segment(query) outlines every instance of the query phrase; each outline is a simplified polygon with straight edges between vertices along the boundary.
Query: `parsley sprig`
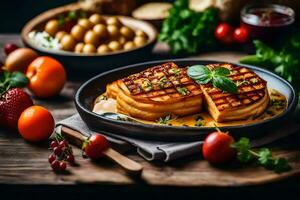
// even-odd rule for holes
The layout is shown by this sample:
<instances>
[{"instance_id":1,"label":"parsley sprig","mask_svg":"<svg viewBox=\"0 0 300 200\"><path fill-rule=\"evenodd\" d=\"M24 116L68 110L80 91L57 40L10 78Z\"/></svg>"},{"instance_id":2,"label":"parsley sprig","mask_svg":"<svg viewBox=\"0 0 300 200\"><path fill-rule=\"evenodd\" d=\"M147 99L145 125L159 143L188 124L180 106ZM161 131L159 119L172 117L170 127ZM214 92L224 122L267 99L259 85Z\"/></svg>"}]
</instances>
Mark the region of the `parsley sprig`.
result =
<instances>
[{"instance_id":1,"label":"parsley sprig","mask_svg":"<svg viewBox=\"0 0 300 200\"><path fill-rule=\"evenodd\" d=\"M211 70L207 67L203 65L195 65L190 67L189 67L187 71L189 77L196 81L199 84L206 84L210 82L211 82L214 87L219 89L225 92L233 93L234 94L238 93L238 89L235 83L230 79L226 76L230 75L230 70L226 68L222 67L218 67Z\"/></svg>"},{"instance_id":2,"label":"parsley sprig","mask_svg":"<svg viewBox=\"0 0 300 200\"><path fill-rule=\"evenodd\" d=\"M249 163L253 161L256 161L258 165L259 165L267 169L275 171L277 173L279 173L291 170L291 167L288 162L285 158L277 158L273 156L271 150L267 148L262 148L255 151L255 150L251 149L250 142L251 141L247 138L243 137L237 142L232 145L232 147L236 149L238 153L237 156L238 160L242 163Z\"/></svg>"}]
</instances>

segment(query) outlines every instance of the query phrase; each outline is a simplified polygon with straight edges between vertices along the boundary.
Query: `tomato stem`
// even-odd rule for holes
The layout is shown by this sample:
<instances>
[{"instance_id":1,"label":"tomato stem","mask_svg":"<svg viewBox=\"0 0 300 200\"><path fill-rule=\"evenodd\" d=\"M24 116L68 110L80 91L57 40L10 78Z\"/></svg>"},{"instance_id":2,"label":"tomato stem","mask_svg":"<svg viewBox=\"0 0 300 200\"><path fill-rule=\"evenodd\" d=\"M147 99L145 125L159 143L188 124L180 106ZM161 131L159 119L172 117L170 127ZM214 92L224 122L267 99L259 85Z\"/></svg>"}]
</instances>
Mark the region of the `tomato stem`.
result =
<instances>
[{"instance_id":1,"label":"tomato stem","mask_svg":"<svg viewBox=\"0 0 300 200\"><path fill-rule=\"evenodd\" d=\"M214 123L214 127L218 132L222 132L218 126L217 127L216 123Z\"/></svg>"}]
</instances>

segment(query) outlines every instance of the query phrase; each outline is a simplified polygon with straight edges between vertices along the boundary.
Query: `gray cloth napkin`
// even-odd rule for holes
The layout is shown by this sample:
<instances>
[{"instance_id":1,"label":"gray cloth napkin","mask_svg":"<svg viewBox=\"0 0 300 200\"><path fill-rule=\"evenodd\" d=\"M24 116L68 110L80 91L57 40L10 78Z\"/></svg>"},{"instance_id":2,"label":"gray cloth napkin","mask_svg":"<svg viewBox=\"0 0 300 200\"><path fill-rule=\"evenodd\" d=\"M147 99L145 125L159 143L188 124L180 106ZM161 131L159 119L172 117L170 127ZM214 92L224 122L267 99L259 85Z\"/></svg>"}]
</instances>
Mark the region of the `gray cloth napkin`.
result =
<instances>
[{"instance_id":1,"label":"gray cloth napkin","mask_svg":"<svg viewBox=\"0 0 300 200\"><path fill-rule=\"evenodd\" d=\"M165 142L148 140L144 140L123 136L117 134L105 132L101 132L101 134L105 135L110 142L114 145L125 149L131 146L136 147L138 154L144 158L149 161L158 160L162 160L166 162L182 157L193 154L201 152L201 146L204 141L186 142ZM263 138L256 139L252 141L252 146L256 147L270 143L279 139L285 137L298 131L300 126L295 125L294 119L290 121L290 122L282 127L271 134L265 134ZM61 125L72 129L78 131L87 136L97 133L90 130L80 117L78 113L57 123L57 130L59 133Z\"/></svg>"}]
</instances>

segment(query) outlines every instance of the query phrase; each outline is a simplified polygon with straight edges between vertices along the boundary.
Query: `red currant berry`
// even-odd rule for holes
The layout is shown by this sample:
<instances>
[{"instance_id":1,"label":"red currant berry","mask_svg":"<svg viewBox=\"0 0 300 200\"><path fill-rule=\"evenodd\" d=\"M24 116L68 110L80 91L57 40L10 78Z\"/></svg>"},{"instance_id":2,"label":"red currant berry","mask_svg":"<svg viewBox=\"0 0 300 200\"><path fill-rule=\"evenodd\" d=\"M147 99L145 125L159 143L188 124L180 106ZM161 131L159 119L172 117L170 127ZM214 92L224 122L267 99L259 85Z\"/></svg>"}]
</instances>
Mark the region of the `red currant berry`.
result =
<instances>
[{"instance_id":1,"label":"red currant berry","mask_svg":"<svg viewBox=\"0 0 300 200\"><path fill-rule=\"evenodd\" d=\"M71 163L74 163L75 160L73 155L71 154L67 156L66 160Z\"/></svg>"},{"instance_id":2,"label":"red currant berry","mask_svg":"<svg viewBox=\"0 0 300 200\"><path fill-rule=\"evenodd\" d=\"M63 148L68 146L68 141L64 140L63 140L59 142L59 147Z\"/></svg>"},{"instance_id":3,"label":"red currant berry","mask_svg":"<svg viewBox=\"0 0 300 200\"><path fill-rule=\"evenodd\" d=\"M48 159L48 160L50 164L55 160L56 160L56 156L53 154L51 154Z\"/></svg>"},{"instance_id":4,"label":"red currant berry","mask_svg":"<svg viewBox=\"0 0 300 200\"><path fill-rule=\"evenodd\" d=\"M62 152L62 149L60 147L56 147L52 150L54 150L54 154L58 156L60 156Z\"/></svg>"},{"instance_id":5,"label":"red currant berry","mask_svg":"<svg viewBox=\"0 0 300 200\"><path fill-rule=\"evenodd\" d=\"M54 160L51 164L51 166L54 171L58 171L60 168L60 162L58 160Z\"/></svg>"},{"instance_id":6,"label":"red currant berry","mask_svg":"<svg viewBox=\"0 0 300 200\"><path fill-rule=\"evenodd\" d=\"M53 140L50 144L50 147L53 149L58 146L58 142L54 140L54 142Z\"/></svg>"},{"instance_id":7,"label":"red currant berry","mask_svg":"<svg viewBox=\"0 0 300 200\"><path fill-rule=\"evenodd\" d=\"M67 166L66 162L60 162L59 167L60 170L63 171L67 168Z\"/></svg>"}]
</instances>

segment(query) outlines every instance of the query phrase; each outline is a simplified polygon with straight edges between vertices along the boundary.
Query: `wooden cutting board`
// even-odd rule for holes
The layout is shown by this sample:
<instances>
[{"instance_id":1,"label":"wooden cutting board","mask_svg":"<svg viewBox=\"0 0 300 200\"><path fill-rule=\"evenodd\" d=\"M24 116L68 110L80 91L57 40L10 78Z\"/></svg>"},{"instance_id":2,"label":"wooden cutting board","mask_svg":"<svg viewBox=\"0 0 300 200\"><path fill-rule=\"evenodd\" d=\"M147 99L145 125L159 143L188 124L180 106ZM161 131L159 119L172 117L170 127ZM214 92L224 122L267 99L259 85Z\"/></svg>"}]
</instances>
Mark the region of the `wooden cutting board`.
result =
<instances>
[{"instance_id":1,"label":"wooden cutting board","mask_svg":"<svg viewBox=\"0 0 300 200\"><path fill-rule=\"evenodd\" d=\"M219 167L214 167L202 160L200 153L196 155L173 161L169 163L157 162L150 163L137 155L134 151L125 154L142 165L144 169L140 177L134 177L129 176L117 165L108 160L103 159L96 162L91 162L87 159L82 158L81 152L78 148L74 148L75 159L79 165L76 167L68 167L68 173L64 174L57 174L53 173L47 160L50 153L47 142L43 144L36 145L25 142L17 132L0 129L0 184L47 184L51 185L62 184L77 184L82 183L86 184L115 185L124 185L133 184L169 186L222 186L235 186L258 185L281 180L292 176L297 176L294 179L300 180L300 176L295 175L300 174L300 132L299 132L271 145L276 155L287 157L293 166L293 170L282 174L278 174L253 165L244 167L235 165ZM52 112L57 122L77 112L73 103L73 97L74 93L82 82L74 82L69 81L62 92L61 96L48 100L33 99L35 103L46 107ZM220 60L236 62L243 54L232 52L219 52L217 53L196 56L200 58L214 60ZM19 35L0 35L0 48L7 42L19 43ZM154 51L155 58L165 58L165 47L158 43Z\"/></svg>"}]
</instances>

